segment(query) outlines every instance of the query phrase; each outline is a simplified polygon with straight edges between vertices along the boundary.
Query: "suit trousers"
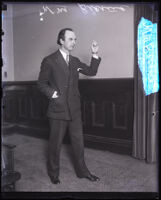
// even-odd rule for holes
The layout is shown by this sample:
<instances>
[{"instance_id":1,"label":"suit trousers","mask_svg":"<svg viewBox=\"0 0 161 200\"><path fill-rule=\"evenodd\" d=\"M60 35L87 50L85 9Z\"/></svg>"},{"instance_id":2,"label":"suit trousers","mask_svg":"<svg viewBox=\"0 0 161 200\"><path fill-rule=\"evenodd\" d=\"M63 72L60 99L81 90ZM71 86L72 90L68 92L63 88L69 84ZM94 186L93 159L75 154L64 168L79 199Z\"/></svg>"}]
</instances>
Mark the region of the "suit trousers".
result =
<instances>
[{"instance_id":1,"label":"suit trousers","mask_svg":"<svg viewBox=\"0 0 161 200\"><path fill-rule=\"evenodd\" d=\"M82 121L80 115L72 120L58 120L51 118L49 118L50 128L49 144L48 153L48 161L47 165L48 171L48 175L51 177L57 178L59 177L60 159L61 146L67 129L68 128L74 157L74 165L76 173L78 177L83 177L89 175L89 171L85 163L84 158L84 142L83 138Z\"/></svg>"}]
</instances>

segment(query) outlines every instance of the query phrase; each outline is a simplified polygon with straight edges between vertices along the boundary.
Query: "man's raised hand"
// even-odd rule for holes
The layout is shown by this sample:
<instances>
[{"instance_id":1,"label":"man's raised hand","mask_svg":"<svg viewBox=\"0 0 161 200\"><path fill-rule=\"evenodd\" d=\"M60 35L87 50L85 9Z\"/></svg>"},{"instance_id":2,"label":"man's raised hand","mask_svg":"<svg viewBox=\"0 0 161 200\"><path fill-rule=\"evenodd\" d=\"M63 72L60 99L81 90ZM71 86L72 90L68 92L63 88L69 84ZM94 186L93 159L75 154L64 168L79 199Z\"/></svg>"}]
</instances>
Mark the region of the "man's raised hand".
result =
<instances>
[{"instance_id":1,"label":"man's raised hand","mask_svg":"<svg viewBox=\"0 0 161 200\"><path fill-rule=\"evenodd\" d=\"M98 54L98 50L99 48L98 43L94 40L92 43L91 47L92 53L93 54Z\"/></svg>"}]
</instances>

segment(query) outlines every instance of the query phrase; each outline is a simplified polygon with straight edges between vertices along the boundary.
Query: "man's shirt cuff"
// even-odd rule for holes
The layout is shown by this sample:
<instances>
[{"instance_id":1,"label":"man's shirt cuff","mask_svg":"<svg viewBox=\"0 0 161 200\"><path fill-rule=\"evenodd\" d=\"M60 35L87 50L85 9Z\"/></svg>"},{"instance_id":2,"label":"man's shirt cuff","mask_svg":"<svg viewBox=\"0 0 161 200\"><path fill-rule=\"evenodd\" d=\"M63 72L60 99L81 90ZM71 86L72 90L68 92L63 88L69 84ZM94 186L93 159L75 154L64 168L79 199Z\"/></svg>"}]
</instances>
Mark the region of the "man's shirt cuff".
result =
<instances>
[{"instance_id":1,"label":"man's shirt cuff","mask_svg":"<svg viewBox=\"0 0 161 200\"><path fill-rule=\"evenodd\" d=\"M96 54L94 54L91 56L97 59L99 59L99 56Z\"/></svg>"}]
</instances>

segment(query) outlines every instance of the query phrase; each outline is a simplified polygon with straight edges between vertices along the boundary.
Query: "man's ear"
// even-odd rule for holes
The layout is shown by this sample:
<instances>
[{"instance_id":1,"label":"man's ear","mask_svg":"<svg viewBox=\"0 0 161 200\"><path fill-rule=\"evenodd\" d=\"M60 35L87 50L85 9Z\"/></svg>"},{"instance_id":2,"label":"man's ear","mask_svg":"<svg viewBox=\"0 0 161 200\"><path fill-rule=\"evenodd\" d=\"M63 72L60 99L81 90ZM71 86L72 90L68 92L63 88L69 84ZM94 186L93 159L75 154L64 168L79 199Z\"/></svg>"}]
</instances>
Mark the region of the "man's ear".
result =
<instances>
[{"instance_id":1,"label":"man's ear","mask_svg":"<svg viewBox=\"0 0 161 200\"><path fill-rule=\"evenodd\" d=\"M60 38L60 41L61 45L64 44L64 40Z\"/></svg>"}]
</instances>

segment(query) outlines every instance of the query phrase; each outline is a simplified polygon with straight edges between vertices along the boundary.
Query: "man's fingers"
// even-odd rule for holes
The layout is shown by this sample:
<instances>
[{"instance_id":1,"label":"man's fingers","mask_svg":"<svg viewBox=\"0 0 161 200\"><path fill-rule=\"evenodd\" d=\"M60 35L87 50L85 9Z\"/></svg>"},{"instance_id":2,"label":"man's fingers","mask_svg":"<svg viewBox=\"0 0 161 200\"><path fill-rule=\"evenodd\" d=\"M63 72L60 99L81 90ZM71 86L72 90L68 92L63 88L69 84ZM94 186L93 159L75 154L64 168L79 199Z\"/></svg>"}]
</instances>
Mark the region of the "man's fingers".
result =
<instances>
[{"instance_id":1,"label":"man's fingers","mask_svg":"<svg viewBox=\"0 0 161 200\"><path fill-rule=\"evenodd\" d=\"M98 43L94 40L93 39L92 46L96 47L94 46L98 46Z\"/></svg>"}]
</instances>

